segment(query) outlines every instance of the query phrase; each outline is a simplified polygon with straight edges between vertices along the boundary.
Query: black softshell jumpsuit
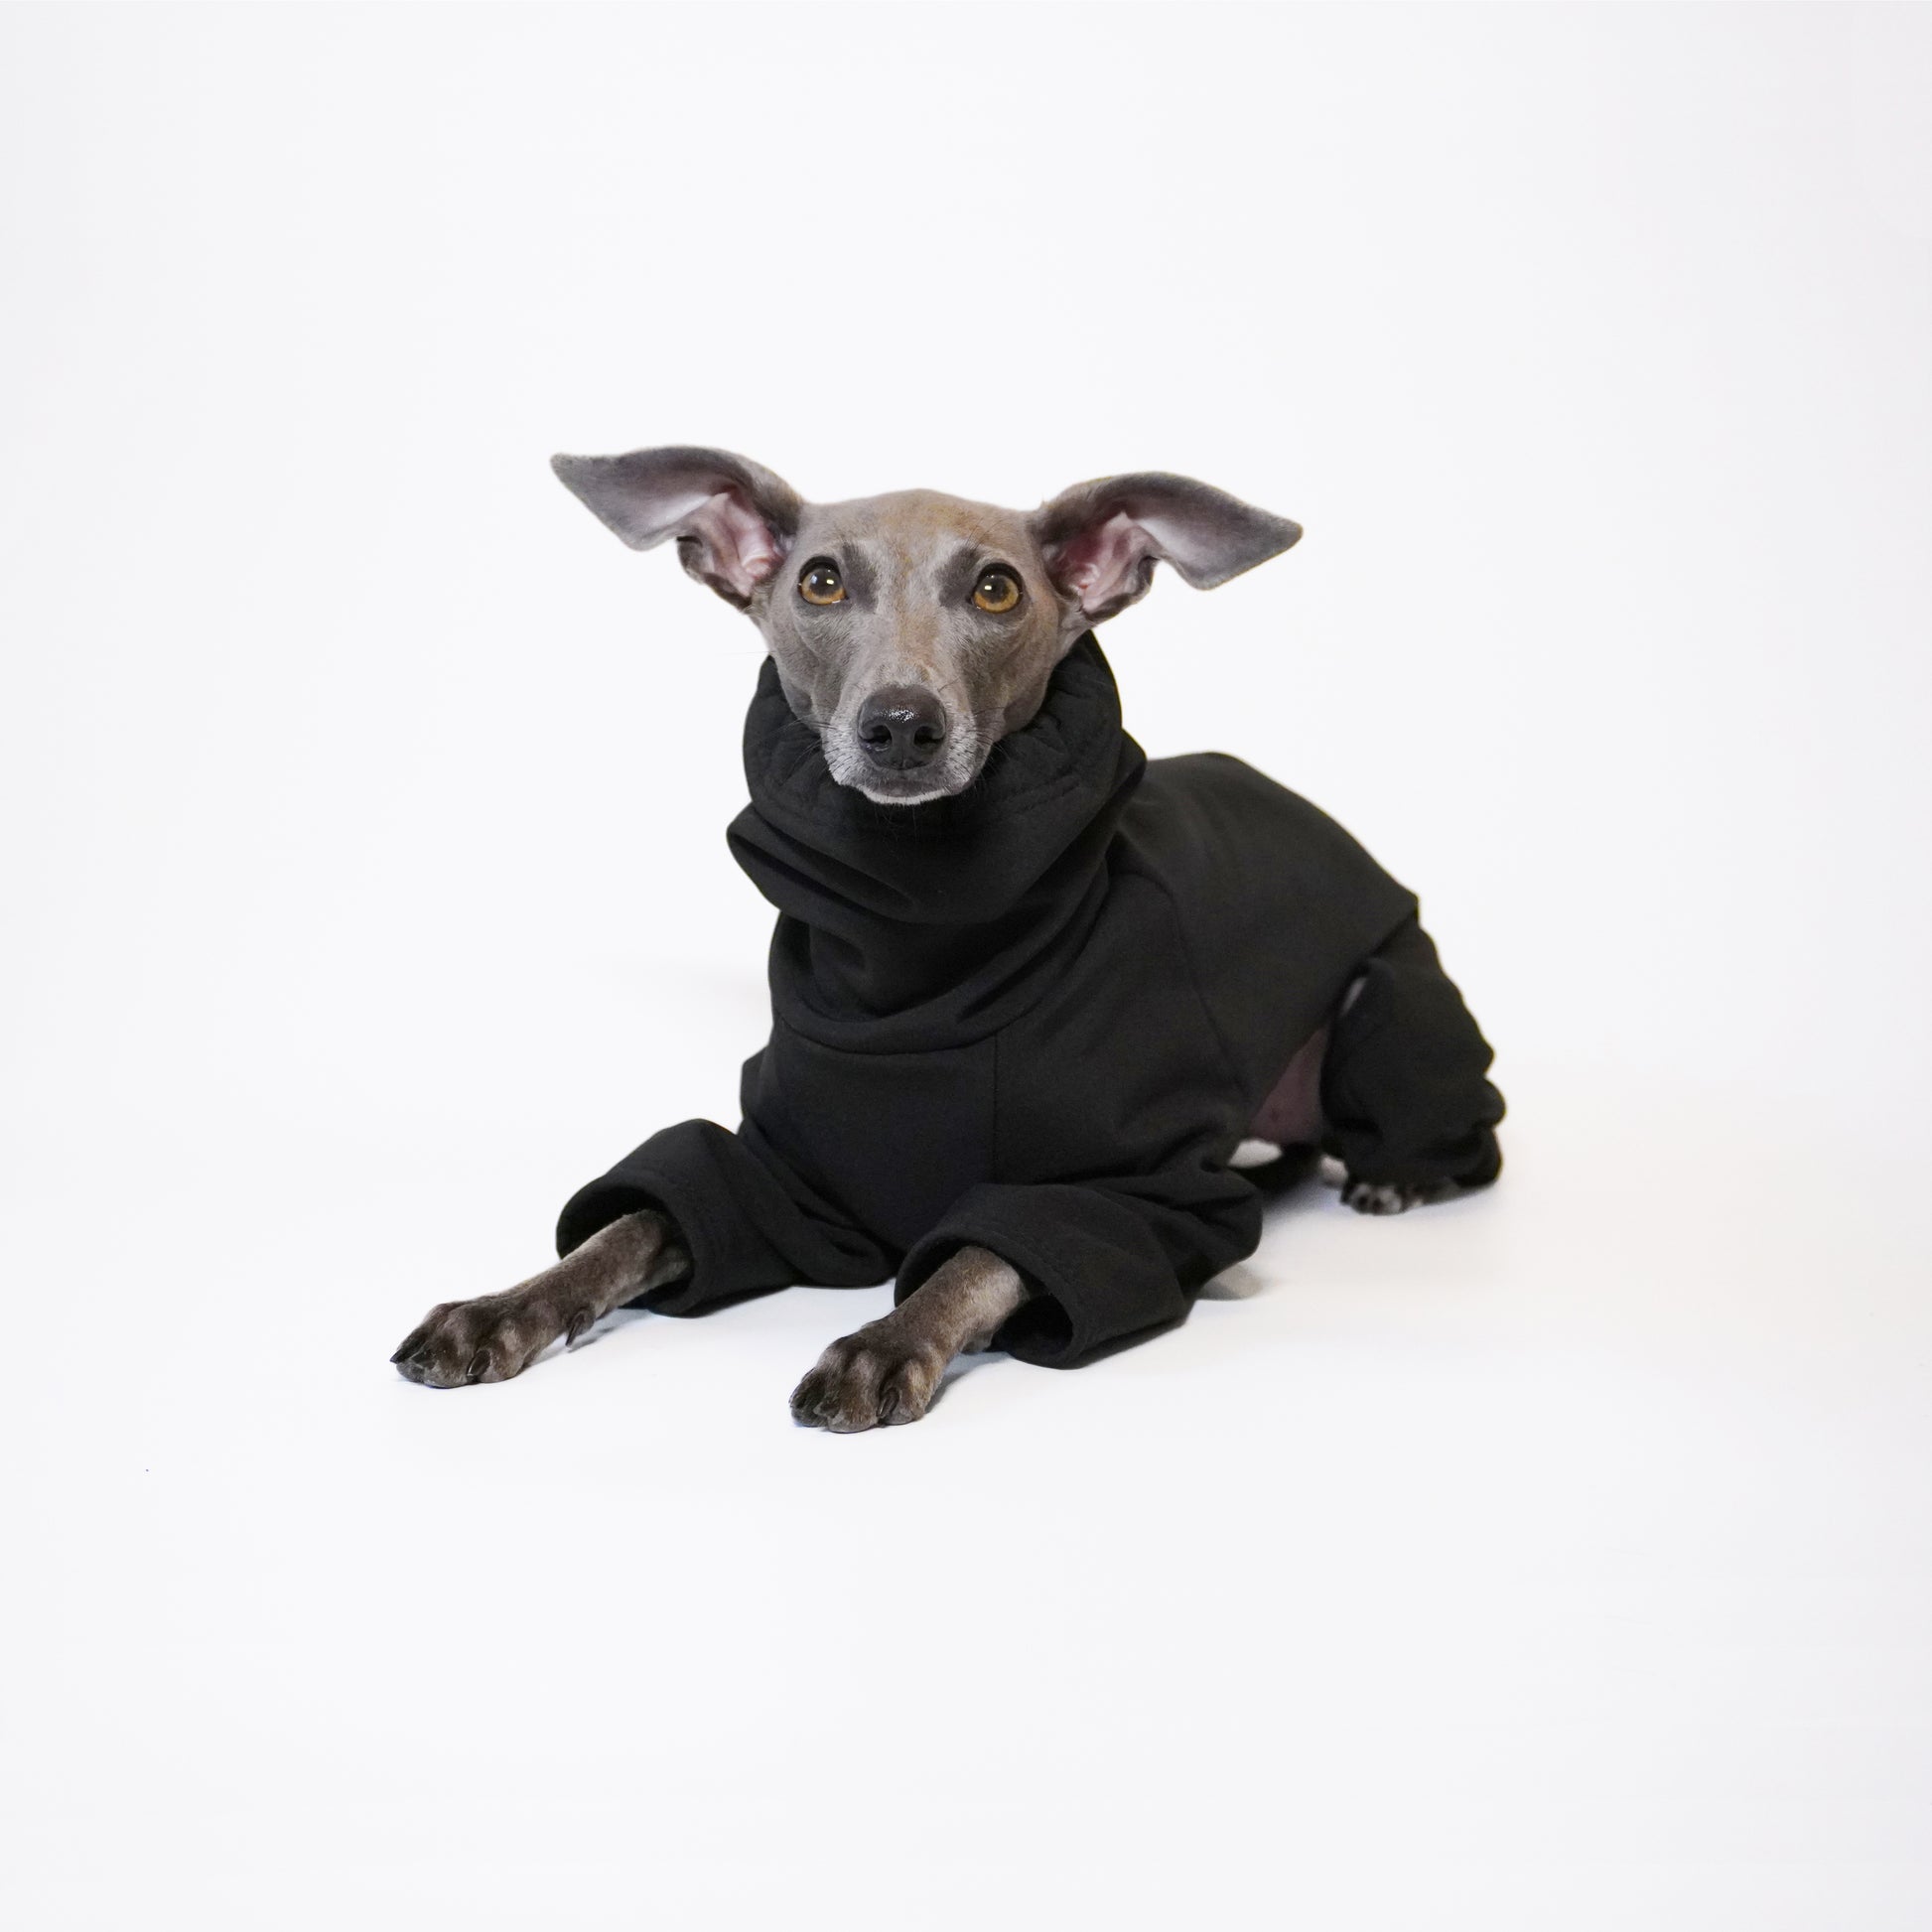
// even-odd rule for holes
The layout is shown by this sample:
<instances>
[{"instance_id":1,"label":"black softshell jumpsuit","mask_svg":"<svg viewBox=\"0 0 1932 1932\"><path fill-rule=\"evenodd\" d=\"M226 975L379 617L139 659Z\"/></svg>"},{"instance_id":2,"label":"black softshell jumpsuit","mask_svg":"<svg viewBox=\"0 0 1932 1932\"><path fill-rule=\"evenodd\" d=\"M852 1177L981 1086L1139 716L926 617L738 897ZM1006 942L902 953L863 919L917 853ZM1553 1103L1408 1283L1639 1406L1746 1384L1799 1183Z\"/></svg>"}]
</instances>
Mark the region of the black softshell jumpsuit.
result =
<instances>
[{"instance_id":1,"label":"black softshell jumpsuit","mask_svg":"<svg viewBox=\"0 0 1932 1932\"><path fill-rule=\"evenodd\" d=\"M557 1234L561 1254L625 1212L654 1205L675 1221L693 1258L688 1277L643 1299L677 1314L795 1282L860 1287L896 1276L900 1301L962 1244L982 1245L1020 1269L1035 1294L996 1339L1027 1361L1067 1367L1181 1320L1202 1283L1254 1251L1261 1231L1261 1194L1227 1161L1298 1046L1332 1019L1321 1087L1326 1147L1363 1180L1480 1184L1496 1176L1501 1097L1484 1076L1492 1055L1417 921L1417 903L1333 820L1235 759L1204 754L1150 762L1123 729L1112 671L1090 633L1060 662L1035 721L998 746L980 779L963 795L910 809L880 806L832 780L815 734L793 716L766 661L744 742L752 802L729 829L734 857L779 912L769 963L774 1032L744 1071L740 1129L695 1120L660 1131L565 1205Z\"/></svg>"}]
</instances>

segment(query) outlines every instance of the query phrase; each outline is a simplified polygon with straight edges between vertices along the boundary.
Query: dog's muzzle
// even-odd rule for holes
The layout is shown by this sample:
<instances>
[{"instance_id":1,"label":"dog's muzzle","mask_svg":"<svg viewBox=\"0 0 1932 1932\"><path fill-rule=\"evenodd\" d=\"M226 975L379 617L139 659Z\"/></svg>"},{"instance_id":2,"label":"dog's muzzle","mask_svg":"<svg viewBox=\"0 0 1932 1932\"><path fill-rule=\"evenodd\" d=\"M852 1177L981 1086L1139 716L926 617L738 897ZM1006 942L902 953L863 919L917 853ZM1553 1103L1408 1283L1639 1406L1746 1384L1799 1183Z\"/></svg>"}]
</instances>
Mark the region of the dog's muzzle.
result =
<instances>
[{"instance_id":1,"label":"dog's muzzle","mask_svg":"<svg viewBox=\"0 0 1932 1932\"><path fill-rule=\"evenodd\" d=\"M883 688L870 696L860 708L855 726L861 750L874 768L883 773L909 773L931 763L944 747L947 736L946 713L934 694L921 686L903 685Z\"/></svg>"}]
</instances>

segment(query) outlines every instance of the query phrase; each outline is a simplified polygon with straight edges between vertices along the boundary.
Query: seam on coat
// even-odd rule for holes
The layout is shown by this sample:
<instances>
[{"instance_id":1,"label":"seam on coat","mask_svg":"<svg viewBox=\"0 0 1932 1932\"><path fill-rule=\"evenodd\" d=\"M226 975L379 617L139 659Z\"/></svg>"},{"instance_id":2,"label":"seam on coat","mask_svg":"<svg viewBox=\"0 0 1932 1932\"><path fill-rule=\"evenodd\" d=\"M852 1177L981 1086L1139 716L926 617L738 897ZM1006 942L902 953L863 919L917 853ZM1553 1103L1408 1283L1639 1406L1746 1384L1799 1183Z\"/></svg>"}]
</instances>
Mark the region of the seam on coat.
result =
<instances>
[{"instance_id":1,"label":"seam on coat","mask_svg":"<svg viewBox=\"0 0 1932 1932\"><path fill-rule=\"evenodd\" d=\"M1176 900L1166 882L1151 872L1135 872L1124 876L1140 878L1156 888L1168 911L1196 1003L1221 1060L1222 1070L1233 1093L1245 1096L1245 1086L1239 1075L1233 1053L1205 996L1196 962Z\"/></svg>"},{"instance_id":2,"label":"seam on coat","mask_svg":"<svg viewBox=\"0 0 1932 1932\"><path fill-rule=\"evenodd\" d=\"M988 1171L996 1182L1004 1179L1001 1127L1003 1099L1003 1075L1004 1041L1011 1028L1012 1022L989 1035L991 1051L991 1106L988 1130Z\"/></svg>"}]
</instances>

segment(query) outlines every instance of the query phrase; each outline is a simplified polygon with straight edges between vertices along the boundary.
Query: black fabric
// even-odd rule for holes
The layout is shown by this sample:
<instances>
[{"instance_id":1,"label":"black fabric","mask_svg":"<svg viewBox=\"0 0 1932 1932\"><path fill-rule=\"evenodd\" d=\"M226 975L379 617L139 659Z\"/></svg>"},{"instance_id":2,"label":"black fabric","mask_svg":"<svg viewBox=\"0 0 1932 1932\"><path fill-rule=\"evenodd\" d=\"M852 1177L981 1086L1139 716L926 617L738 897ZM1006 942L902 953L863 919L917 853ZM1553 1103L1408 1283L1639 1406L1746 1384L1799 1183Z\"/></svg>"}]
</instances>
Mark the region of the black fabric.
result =
<instances>
[{"instance_id":1,"label":"black fabric","mask_svg":"<svg viewBox=\"0 0 1932 1932\"><path fill-rule=\"evenodd\" d=\"M1493 1055L1444 971L1433 939L1413 920L1404 925L1364 964L1359 991L1337 1019L1324 1062L1321 1095L1326 1147L1356 1176L1377 1181L1423 1184L1449 1177L1469 1187L1488 1184L1500 1172L1501 1158L1493 1130L1504 1115L1502 1095L1484 1078Z\"/></svg>"},{"instance_id":2,"label":"black fabric","mask_svg":"<svg viewBox=\"0 0 1932 1932\"><path fill-rule=\"evenodd\" d=\"M1260 1194L1226 1162L1287 1062L1367 969L1362 991L1335 1023L1322 1089L1352 1173L1369 1179L1493 1178L1501 1101L1484 1077L1490 1054L1416 921L1416 900L1323 813L1234 759L1209 754L1149 762L1122 726L1112 673L1090 633L1061 661L1036 720L999 746L969 792L912 809L879 806L831 779L815 734L792 716L767 661L748 721L745 752L752 801L728 832L734 857L780 912L769 957L774 1031L744 1071L739 1132L699 1120L661 1131L566 1204L558 1229L561 1253L623 1213L654 1204L679 1223L694 1257L689 1278L649 1299L675 1313L799 1281L845 1287L897 1277L901 1300L963 1243L979 1243L1016 1265L1036 1293L999 1340L1025 1359L1066 1367L1182 1319L1202 1283L1251 1252L1260 1237Z\"/></svg>"}]
</instances>

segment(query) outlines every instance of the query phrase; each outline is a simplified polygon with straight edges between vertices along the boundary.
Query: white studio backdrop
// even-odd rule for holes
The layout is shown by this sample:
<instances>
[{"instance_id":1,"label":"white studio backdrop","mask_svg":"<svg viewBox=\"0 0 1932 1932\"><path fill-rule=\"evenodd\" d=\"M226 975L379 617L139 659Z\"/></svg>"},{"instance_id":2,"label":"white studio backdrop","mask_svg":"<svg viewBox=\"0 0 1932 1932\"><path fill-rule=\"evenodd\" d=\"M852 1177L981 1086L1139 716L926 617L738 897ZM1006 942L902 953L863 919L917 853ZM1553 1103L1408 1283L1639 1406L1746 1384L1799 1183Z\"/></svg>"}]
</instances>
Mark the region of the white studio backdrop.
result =
<instances>
[{"instance_id":1,"label":"white studio backdrop","mask_svg":"<svg viewBox=\"0 0 1932 1932\"><path fill-rule=\"evenodd\" d=\"M21 1924L113 1923L90 1836L171 1772L161 1733L245 1737L273 1761L329 1704L309 1688L269 1736L218 1702L173 1707L156 1684L215 1682L213 1652L163 1649L115 1695L116 1605L156 1599L165 1630L195 1629L229 1558L245 1604L352 1532L331 1457L428 1527L489 1521L434 1401L371 1447L335 1392L388 1406L381 1355L428 1304L538 1266L561 1197L659 1123L734 1109L738 1061L759 1041L766 911L724 852L757 635L660 554L626 553L552 481L548 454L702 441L747 453L823 499L917 483L1022 506L1110 470L1187 472L1306 524L1296 552L1204 598L1171 578L1102 635L1149 753L1234 751L1333 811L1409 884L1498 1051L1518 1157L1568 1174L1590 1243L1666 1254L1701 1206L1767 1257L1808 1189L1868 1247L1779 1292L1811 1356L1850 1360L1831 1314L1870 1269L1905 1282L1923 1257L1932 807L1932 15L1922 8L710 7L14 7L0 14L0 862L5 1273L15 1305L26 1622L54 1658L26 1789L50 1871ZM344 1681L411 1668L383 1617L471 1629L536 1600L485 1559L425 1584L404 1518L376 1540ZM1898 1842L1846 1797L1847 1839L1812 1874L1902 1926ZM453 1898L391 1821L344 1826L431 1921ZM1410 1923L1597 1923L1585 1904L1470 1892ZM1899 1416L1926 1331L1908 1297L1863 1336ZM793 1474L783 1507L823 1512L881 1589L880 1520ZM175 1519L121 1484L171 1449L212 1483ZM1749 1339L1771 1316L1734 1281L1704 1305L1706 1360ZM695 1504L673 1504L649 1547L734 1568ZM472 1451L517 1508L556 1505L494 1437ZM286 1492L314 1510L266 1558L240 1527ZM1651 1923L1698 1925L1707 1891L1659 1878ZM1923 1753L1924 1654L1900 1640L1901 1700ZM569 1641L595 1654L635 1616L601 1602ZM539 1698L560 1644L534 1643L505 1702ZM986 1795L958 1839L968 1861L1012 1821ZM801 1370L839 1320L820 1301L786 1346ZM757 1670L728 1698L730 1737L755 1748ZM124 1790L98 1768L130 1725L148 1739ZM632 1604L652 1593L606 1552L593 1583ZM1201 1585L1204 1627L1266 1621ZM1875 1516L1872 1536L1910 1570L1926 1548ZM1082 1627L1095 1608L1063 1573L1047 1596ZM614 1458L648 1416L597 1424ZM1180 1725L1184 1687L1162 1680L1156 1721ZM1318 1924L1379 1920L1307 1896ZM944 1739L915 1717L894 1750Z\"/></svg>"}]
</instances>

